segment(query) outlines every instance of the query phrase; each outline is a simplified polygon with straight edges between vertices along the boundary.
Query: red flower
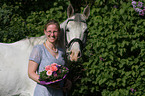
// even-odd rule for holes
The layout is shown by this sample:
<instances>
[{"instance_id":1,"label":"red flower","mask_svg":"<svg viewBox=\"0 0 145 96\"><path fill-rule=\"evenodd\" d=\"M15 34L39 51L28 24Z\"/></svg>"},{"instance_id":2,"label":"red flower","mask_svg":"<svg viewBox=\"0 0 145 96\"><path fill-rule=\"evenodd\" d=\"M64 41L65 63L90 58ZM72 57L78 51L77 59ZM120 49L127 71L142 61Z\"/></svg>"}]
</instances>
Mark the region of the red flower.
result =
<instances>
[{"instance_id":1,"label":"red flower","mask_svg":"<svg viewBox=\"0 0 145 96\"><path fill-rule=\"evenodd\" d=\"M46 66L45 69L46 71L50 70L51 66L50 68L50 65Z\"/></svg>"},{"instance_id":2,"label":"red flower","mask_svg":"<svg viewBox=\"0 0 145 96\"><path fill-rule=\"evenodd\" d=\"M55 66L51 66L50 70L53 71L57 71L59 69Z\"/></svg>"}]
</instances>

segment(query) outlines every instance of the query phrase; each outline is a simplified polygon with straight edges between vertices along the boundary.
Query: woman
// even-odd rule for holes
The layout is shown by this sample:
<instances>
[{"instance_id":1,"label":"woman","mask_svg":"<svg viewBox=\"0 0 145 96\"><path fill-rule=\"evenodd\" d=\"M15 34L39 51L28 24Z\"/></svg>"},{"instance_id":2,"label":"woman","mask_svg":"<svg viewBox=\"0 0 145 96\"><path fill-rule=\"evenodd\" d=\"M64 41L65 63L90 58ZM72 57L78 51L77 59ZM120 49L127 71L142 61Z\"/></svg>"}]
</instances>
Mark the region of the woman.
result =
<instances>
[{"instance_id":1,"label":"woman","mask_svg":"<svg viewBox=\"0 0 145 96\"><path fill-rule=\"evenodd\" d=\"M34 47L31 53L29 58L28 73L29 78L30 78L36 82L37 82L37 84L35 88L34 95L35 96L62 96L64 95L63 92L62 88L59 87L64 85L63 79L59 84L46 85L45 82L43 82L39 81L39 75L36 73L39 73L44 70L45 66L50 65L53 63L62 64L60 65L65 65L64 55L65 55L61 48L59 48L56 46L58 38L60 34L60 26L58 22L54 20L50 20L45 26L44 30L44 34L45 34L47 39L45 43L43 44L38 45L34 46ZM66 86L63 88L70 88L69 84L70 85L71 84L69 80L67 80Z\"/></svg>"}]
</instances>

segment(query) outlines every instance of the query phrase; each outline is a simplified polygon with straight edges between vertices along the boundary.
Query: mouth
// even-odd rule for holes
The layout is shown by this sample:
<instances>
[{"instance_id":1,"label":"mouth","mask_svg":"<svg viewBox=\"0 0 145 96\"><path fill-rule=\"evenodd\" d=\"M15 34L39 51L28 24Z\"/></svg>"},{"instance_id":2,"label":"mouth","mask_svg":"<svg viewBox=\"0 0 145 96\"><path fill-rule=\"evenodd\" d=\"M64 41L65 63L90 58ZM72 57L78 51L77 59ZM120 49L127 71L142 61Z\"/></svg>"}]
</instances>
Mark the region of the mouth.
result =
<instances>
[{"instance_id":1,"label":"mouth","mask_svg":"<svg viewBox=\"0 0 145 96\"><path fill-rule=\"evenodd\" d=\"M53 40L54 39L56 38L53 37L48 37Z\"/></svg>"},{"instance_id":2,"label":"mouth","mask_svg":"<svg viewBox=\"0 0 145 96\"><path fill-rule=\"evenodd\" d=\"M52 37L48 36L48 38L52 40L56 39L57 38L50 36Z\"/></svg>"},{"instance_id":3,"label":"mouth","mask_svg":"<svg viewBox=\"0 0 145 96\"><path fill-rule=\"evenodd\" d=\"M56 40L58 38L54 37L50 36L52 37L48 36L48 39L53 42L56 41Z\"/></svg>"}]
</instances>

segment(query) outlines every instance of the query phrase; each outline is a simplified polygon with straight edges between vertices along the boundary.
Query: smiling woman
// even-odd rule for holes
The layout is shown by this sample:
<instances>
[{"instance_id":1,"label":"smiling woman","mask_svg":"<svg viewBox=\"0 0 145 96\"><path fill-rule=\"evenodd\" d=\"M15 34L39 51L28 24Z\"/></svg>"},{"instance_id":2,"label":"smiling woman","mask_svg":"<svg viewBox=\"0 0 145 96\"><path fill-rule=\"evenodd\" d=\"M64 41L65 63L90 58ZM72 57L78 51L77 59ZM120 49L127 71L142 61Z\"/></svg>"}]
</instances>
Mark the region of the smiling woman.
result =
<instances>
[{"instance_id":1,"label":"smiling woman","mask_svg":"<svg viewBox=\"0 0 145 96\"><path fill-rule=\"evenodd\" d=\"M57 49L55 44L56 44L57 39L58 41L58 37L60 33L60 28L59 23L55 22L57 21L52 20L48 22L45 27L46 27L44 30L45 35L47 39L46 43L45 41L45 46L50 50L48 51L55 52L56 54Z\"/></svg>"},{"instance_id":2,"label":"smiling woman","mask_svg":"<svg viewBox=\"0 0 145 96\"><path fill-rule=\"evenodd\" d=\"M34 47L30 55L29 61L28 72L29 77L37 83L36 88L35 86L34 96L63 96L63 89L62 91L64 84L64 80L63 80L58 83L57 82L57 86L52 84L50 85L48 85L43 82L39 81L40 76L39 75L40 72L42 72L45 66L50 65L53 63L56 63L60 65L65 65L64 55L64 51L62 51L62 49L57 46L56 45L58 38L58 37L60 33L60 27L58 22L54 20L50 20L45 26L44 33L47 39L45 43L38 45L34 46ZM59 85L59 90L58 88Z\"/></svg>"},{"instance_id":3,"label":"smiling woman","mask_svg":"<svg viewBox=\"0 0 145 96\"><path fill-rule=\"evenodd\" d=\"M53 51L55 53L59 52L58 51L56 47L56 45L58 38L58 37L60 33L60 27L58 22L54 20L50 20L45 26L44 31L45 37L46 35L47 41L46 40L45 45L48 49L51 53L52 52L53 55ZM51 42L52 46L50 44Z\"/></svg>"}]
</instances>

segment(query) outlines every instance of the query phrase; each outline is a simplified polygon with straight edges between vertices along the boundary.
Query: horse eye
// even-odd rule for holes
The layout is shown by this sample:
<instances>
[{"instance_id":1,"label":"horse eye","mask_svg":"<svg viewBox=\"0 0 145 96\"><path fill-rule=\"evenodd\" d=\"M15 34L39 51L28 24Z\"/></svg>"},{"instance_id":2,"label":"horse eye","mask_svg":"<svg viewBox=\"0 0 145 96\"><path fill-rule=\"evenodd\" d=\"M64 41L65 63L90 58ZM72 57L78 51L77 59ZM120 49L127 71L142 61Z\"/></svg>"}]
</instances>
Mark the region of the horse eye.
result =
<instances>
[{"instance_id":1,"label":"horse eye","mask_svg":"<svg viewBox=\"0 0 145 96\"><path fill-rule=\"evenodd\" d=\"M69 32L69 29L67 27L66 32Z\"/></svg>"}]
</instances>

